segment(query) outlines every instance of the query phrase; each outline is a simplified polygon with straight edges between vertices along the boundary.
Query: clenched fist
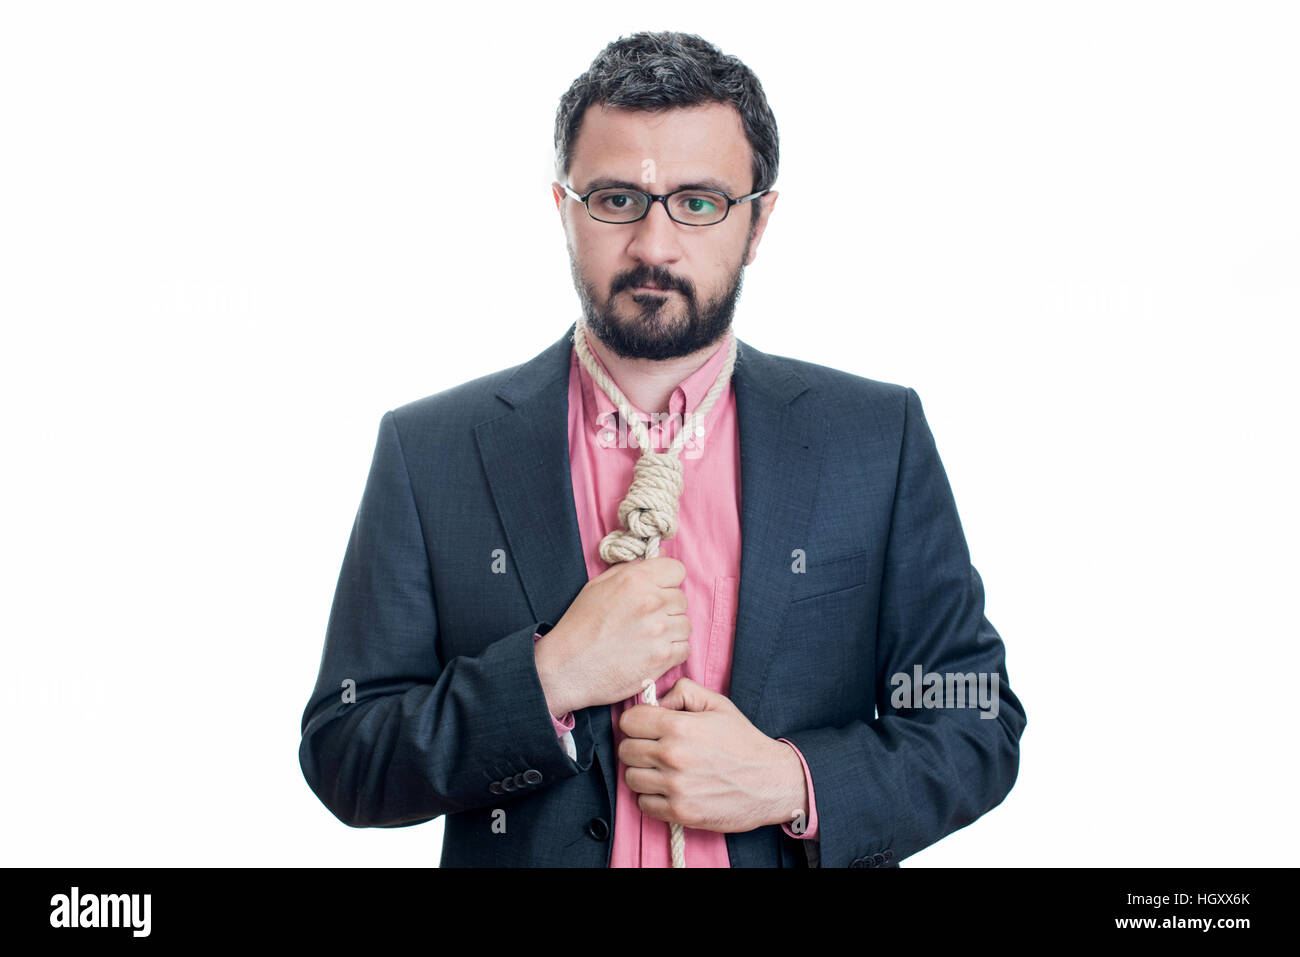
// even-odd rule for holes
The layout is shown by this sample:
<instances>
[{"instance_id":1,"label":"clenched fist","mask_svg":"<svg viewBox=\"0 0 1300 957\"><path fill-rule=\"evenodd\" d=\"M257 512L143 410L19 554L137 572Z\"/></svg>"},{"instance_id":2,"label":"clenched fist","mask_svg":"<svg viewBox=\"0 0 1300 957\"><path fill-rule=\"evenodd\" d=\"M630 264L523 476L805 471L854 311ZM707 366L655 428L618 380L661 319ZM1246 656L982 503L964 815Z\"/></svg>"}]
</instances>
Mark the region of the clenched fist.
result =
<instances>
[{"instance_id":1,"label":"clenched fist","mask_svg":"<svg viewBox=\"0 0 1300 957\"><path fill-rule=\"evenodd\" d=\"M665 556L616 564L588 582L552 630L535 643L536 668L550 709L555 716L593 705L610 704L638 695L647 680L654 680L688 658L690 629L685 592L680 587L685 577L685 567L680 561Z\"/></svg>"}]
</instances>

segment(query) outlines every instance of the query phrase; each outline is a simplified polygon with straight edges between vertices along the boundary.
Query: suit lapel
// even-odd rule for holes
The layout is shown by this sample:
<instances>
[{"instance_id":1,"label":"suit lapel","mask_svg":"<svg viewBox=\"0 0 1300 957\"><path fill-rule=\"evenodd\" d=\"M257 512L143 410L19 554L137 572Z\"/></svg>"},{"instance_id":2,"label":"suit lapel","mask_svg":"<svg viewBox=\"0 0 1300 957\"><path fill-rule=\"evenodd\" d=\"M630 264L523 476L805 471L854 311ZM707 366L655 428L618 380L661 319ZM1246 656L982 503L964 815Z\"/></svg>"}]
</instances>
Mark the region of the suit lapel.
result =
<instances>
[{"instance_id":1,"label":"suit lapel","mask_svg":"<svg viewBox=\"0 0 1300 957\"><path fill-rule=\"evenodd\" d=\"M538 356L521 366L496 393L510 408L501 415L477 425L475 433L483 468L529 607L537 620L556 624L588 580L574 502L568 440L568 388L573 326L566 335ZM585 708L612 809L615 799L613 742L609 705Z\"/></svg>"},{"instance_id":2,"label":"suit lapel","mask_svg":"<svg viewBox=\"0 0 1300 957\"><path fill-rule=\"evenodd\" d=\"M740 435L741 481L741 580L729 697L752 719L756 714L792 583L792 550L805 546L812 500L817 489L826 422L810 408L798 410L792 401L808 387L789 365L738 341L733 381ZM588 580L574 502L568 447L568 384L573 326L561 339L517 370L496 393L510 408L474 428L483 467L531 612L539 621L557 622ZM608 705L586 708L611 808L615 801L613 738Z\"/></svg>"},{"instance_id":3,"label":"suit lapel","mask_svg":"<svg viewBox=\"0 0 1300 957\"><path fill-rule=\"evenodd\" d=\"M789 364L740 342L733 377L740 434L742 547L738 610L729 697L752 721L757 715L768 666L776 645L793 581L793 550L806 547L812 502L816 495L827 424L808 401L800 409L792 401L808 388Z\"/></svg>"},{"instance_id":4,"label":"suit lapel","mask_svg":"<svg viewBox=\"0 0 1300 957\"><path fill-rule=\"evenodd\" d=\"M518 369L496 392L511 408L499 416L477 425L475 434L487 481L532 613L539 619L555 623L587 580L572 490L568 443L568 402L569 340L567 336Z\"/></svg>"}]
</instances>

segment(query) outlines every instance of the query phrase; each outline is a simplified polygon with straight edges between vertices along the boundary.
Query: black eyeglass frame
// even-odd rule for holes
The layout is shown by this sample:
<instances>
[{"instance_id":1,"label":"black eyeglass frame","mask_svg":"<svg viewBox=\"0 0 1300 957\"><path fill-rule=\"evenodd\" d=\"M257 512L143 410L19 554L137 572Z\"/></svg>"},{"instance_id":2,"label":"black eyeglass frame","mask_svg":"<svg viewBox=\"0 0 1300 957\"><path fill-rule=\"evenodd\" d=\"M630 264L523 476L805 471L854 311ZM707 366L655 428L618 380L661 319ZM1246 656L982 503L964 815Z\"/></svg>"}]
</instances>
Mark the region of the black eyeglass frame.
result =
<instances>
[{"instance_id":1,"label":"black eyeglass frame","mask_svg":"<svg viewBox=\"0 0 1300 957\"><path fill-rule=\"evenodd\" d=\"M733 199L721 191L704 188L683 188L667 194L654 194L630 187L608 186L597 187L580 196L567 184L561 185L569 197L583 204L591 218L596 221L613 225L625 225L641 221L648 215L655 202L662 202L666 212L673 223L700 228L719 224L726 220L732 207L756 199L770 192L770 188L754 192L742 197ZM723 216L715 222L707 223L692 223L684 222L674 217L667 203L667 199L681 192L696 193L706 193L721 197L727 201ZM613 189L642 195L648 199L643 211L636 219L616 221L602 220L594 214L587 202L590 196L599 191Z\"/></svg>"}]
</instances>

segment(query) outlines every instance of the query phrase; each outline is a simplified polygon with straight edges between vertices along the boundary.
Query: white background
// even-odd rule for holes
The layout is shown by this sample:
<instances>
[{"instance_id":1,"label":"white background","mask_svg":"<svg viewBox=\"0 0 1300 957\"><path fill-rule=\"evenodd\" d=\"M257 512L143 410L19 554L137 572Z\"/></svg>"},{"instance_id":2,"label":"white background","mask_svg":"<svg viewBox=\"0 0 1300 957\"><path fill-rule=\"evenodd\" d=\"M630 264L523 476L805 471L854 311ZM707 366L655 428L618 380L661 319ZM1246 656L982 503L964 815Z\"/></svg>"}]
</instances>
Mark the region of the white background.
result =
<instances>
[{"instance_id":1,"label":"white background","mask_svg":"<svg viewBox=\"0 0 1300 957\"><path fill-rule=\"evenodd\" d=\"M781 129L780 199L742 293L736 331L753 346L916 388L941 449L994 625L1007 643L1007 677L1029 712L1018 781L1003 804L904 865L1282 865L1296 862L1296 323L1300 315L1300 17L1291 3L674 3L651 4L7 3L0 11L0 314L3 324L3 693L0 697L0 840L5 864L53 866L437 864L443 826L357 830L341 825L310 792L298 767L299 720L314 682L334 587L384 411L533 356L560 337L579 310L550 189L553 119L559 96L608 41L643 28L694 31L744 60L760 76Z\"/></svg>"}]
</instances>

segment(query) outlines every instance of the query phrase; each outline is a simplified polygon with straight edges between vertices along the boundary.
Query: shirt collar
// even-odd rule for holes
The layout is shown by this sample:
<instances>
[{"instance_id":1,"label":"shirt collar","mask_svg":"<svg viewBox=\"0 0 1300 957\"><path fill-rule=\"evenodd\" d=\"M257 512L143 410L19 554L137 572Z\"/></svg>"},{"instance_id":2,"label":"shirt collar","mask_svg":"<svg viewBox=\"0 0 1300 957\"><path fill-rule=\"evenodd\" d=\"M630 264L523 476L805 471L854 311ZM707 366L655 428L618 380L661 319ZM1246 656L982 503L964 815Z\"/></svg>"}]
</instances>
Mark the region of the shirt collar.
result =
<instances>
[{"instance_id":1,"label":"shirt collar","mask_svg":"<svg viewBox=\"0 0 1300 957\"><path fill-rule=\"evenodd\" d=\"M698 407L717 378L718 373L725 362L730 340L735 331L729 330L722 339L718 347L706 362L677 386L670 397L668 412L677 421L693 412ZM617 408L604 392L597 387L585 368L578 359L575 351L571 361L577 366L587 427L598 433L608 430L617 431L619 423ZM703 424L706 429L711 426L732 383L728 382L727 387L707 415ZM596 364L612 380L618 384L595 351L589 347L592 339L588 337L589 350ZM650 416L634 405L634 409L643 422L649 423ZM675 428L669 434L675 434Z\"/></svg>"}]
</instances>

